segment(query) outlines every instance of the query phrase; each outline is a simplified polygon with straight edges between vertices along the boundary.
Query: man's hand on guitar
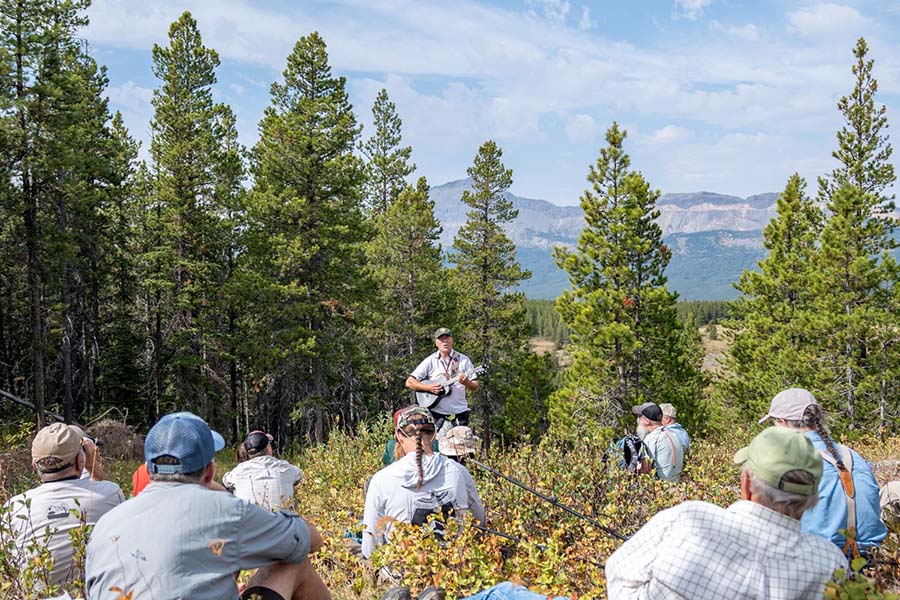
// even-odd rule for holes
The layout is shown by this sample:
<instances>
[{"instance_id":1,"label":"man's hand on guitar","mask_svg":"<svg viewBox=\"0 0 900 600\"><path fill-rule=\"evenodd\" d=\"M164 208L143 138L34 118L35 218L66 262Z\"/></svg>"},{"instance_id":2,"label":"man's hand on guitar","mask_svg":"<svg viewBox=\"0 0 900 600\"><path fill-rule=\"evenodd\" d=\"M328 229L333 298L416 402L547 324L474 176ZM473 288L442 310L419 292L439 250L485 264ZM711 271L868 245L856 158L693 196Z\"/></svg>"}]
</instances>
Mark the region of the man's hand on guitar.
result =
<instances>
[{"instance_id":1,"label":"man's hand on guitar","mask_svg":"<svg viewBox=\"0 0 900 600\"><path fill-rule=\"evenodd\" d=\"M441 393L444 387L440 384L434 384L430 386L426 386L424 390L436 395Z\"/></svg>"}]
</instances>

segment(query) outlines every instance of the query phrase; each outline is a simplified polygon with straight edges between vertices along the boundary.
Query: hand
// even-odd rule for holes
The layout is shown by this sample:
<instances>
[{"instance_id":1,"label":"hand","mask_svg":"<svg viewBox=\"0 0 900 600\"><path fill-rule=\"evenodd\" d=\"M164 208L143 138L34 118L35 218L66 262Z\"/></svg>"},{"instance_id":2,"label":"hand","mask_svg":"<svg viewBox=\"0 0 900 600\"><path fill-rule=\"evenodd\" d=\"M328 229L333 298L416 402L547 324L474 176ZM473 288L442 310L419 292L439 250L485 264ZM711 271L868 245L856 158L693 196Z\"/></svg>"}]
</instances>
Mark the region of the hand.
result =
<instances>
[{"instance_id":1,"label":"hand","mask_svg":"<svg viewBox=\"0 0 900 600\"><path fill-rule=\"evenodd\" d=\"M459 382L465 385L468 380L468 376L466 372L461 372L459 376Z\"/></svg>"},{"instance_id":2,"label":"hand","mask_svg":"<svg viewBox=\"0 0 900 600\"><path fill-rule=\"evenodd\" d=\"M440 394L443 389L443 386L439 384L433 384L425 391L428 391L436 395Z\"/></svg>"},{"instance_id":3,"label":"hand","mask_svg":"<svg viewBox=\"0 0 900 600\"><path fill-rule=\"evenodd\" d=\"M95 443L90 438L82 438L82 448L85 454L85 467L92 475L96 466L102 466L102 457Z\"/></svg>"}]
</instances>

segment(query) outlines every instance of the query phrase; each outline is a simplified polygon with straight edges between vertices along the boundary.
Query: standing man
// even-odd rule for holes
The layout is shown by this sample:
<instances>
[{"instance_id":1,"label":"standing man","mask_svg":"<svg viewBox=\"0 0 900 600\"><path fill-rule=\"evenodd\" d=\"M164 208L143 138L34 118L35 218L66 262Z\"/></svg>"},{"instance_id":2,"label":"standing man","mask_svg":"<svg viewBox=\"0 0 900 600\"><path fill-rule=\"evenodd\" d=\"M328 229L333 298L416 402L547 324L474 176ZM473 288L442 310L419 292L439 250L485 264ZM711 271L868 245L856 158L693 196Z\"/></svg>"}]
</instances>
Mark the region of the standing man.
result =
<instances>
[{"instance_id":1,"label":"standing man","mask_svg":"<svg viewBox=\"0 0 900 600\"><path fill-rule=\"evenodd\" d=\"M669 431L662 423L663 414L659 406L653 403L645 403L632 408L632 412L638 416L638 433L642 438L643 445L652 458L658 479L674 483L680 482L680 477L683 467L684 449L677 435ZM644 430L648 433L643 435Z\"/></svg>"},{"instance_id":2,"label":"standing man","mask_svg":"<svg viewBox=\"0 0 900 600\"><path fill-rule=\"evenodd\" d=\"M414 391L427 392L438 394L443 386L438 383L427 385L424 381L440 379L448 380L459 376L459 381L451 386L450 393L442 398L437 404L430 409L439 432L444 421L452 421L454 425L468 425L470 413L466 396L467 389L474 392L479 390L479 383L471 360L465 355L453 350L453 340L451 332L448 328L442 327L433 332L437 351L421 362L406 380L406 387Z\"/></svg>"},{"instance_id":3,"label":"standing man","mask_svg":"<svg viewBox=\"0 0 900 600\"><path fill-rule=\"evenodd\" d=\"M663 415L662 420L662 424L671 432L675 433L681 442L685 453L689 450L690 442L690 437L688 433L681 424L677 422L677 411L673 404L668 403L664 403L659 405Z\"/></svg>"},{"instance_id":4,"label":"standing man","mask_svg":"<svg viewBox=\"0 0 900 600\"><path fill-rule=\"evenodd\" d=\"M258 430L250 433L243 443L249 459L239 464L231 471L224 474L222 481L225 487L237 497L270 510L293 507L295 487L299 484L302 476L301 469L285 460L274 457L272 446L273 437L267 433Z\"/></svg>"},{"instance_id":5,"label":"standing man","mask_svg":"<svg viewBox=\"0 0 900 600\"><path fill-rule=\"evenodd\" d=\"M82 578L82 573L77 569L70 532L86 526L93 526L105 514L125 500L120 487L111 481L99 481L81 477L86 461L84 433L77 427L60 423L55 423L40 430L35 437L31 449L33 466L40 476L41 485L12 498L7 502L8 522L15 537L14 550L22 567L34 557L34 547L47 545L53 560L52 569L46 579L51 585L61 585Z\"/></svg>"},{"instance_id":6,"label":"standing man","mask_svg":"<svg viewBox=\"0 0 900 600\"><path fill-rule=\"evenodd\" d=\"M608 558L606 563L607 589L610 600L657 598L689 598L695 600L719 600L725 598L767 600L820 600L834 569L848 566L840 551L826 540L801 531L800 517L818 502L817 485L822 476L823 460L807 437L784 428L769 428L760 433L749 445L735 453L734 462L743 466L740 477L741 499L726 509L705 502L688 501L658 513Z\"/></svg>"}]
</instances>

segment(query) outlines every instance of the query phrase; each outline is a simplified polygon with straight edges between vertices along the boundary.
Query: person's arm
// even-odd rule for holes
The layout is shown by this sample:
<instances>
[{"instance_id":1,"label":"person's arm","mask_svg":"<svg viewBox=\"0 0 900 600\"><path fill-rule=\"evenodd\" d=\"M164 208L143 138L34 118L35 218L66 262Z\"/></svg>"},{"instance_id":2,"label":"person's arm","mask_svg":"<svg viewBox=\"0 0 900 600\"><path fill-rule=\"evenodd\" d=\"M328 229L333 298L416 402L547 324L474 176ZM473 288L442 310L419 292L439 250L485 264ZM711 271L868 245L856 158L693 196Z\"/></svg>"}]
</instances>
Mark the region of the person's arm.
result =
<instances>
[{"instance_id":1,"label":"person's arm","mask_svg":"<svg viewBox=\"0 0 900 600\"><path fill-rule=\"evenodd\" d=\"M461 367L461 372L459 378L460 383L469 391L476 392L480 389L480 383L476 378L477 376L471 361L467 357Z\"/></svg>"},{"instance_id":2,"label":"person's arm","mask_svg":"<svg viewBox=\"0 0 900 600\"><path fill-rule=\"evenodd\" d=\"M315 528L296 515L283 512L272 512L250 503L239 502L233 499L226 500L240 504L242 514L238 528L238 538L241 569L251 569L267 565L273 562L300 563L307 559L309 554L320 548L323 542L321 536Z\"/></svg>"},{"instance_id":3,"label":"person's arm","mask_svg":"<svg viewBox=\"0 0 900 600\"><path fill-rule=\"evenodd\" d=\"M384 517L379 497L378 499L380 480L376 475L370 482L366 494L366 498L363 518L364 528L362 535L361 551L364 558L370 558L376 546L384 542L384 531L378 532L379 521Z\"/></svg>"},{"instance_id":4,"label":"person's arm","mask_svg":"<svg viewBox=\"0 0 900 600\"><path fill-rule=\"evenodd\" d=\"M437 384L427 385L421 382L429 379L431 355L420 363L413 371L407 379L405 384L407 388L416 391L429 392L435 394L440 393L442 386Z\"/></svg>"},{"instance_id":5,"label":"person's arm","mask_svg":"<svg viewBox=\"0 0 900 600\"><path fill-rule=\"evenodd\" d=\"M605 570L607 581L607 593L610 598L623 599L640 598L642 590L650 581L651 568L660 545L660 540L664 539L670 524L677 516L677 507L658 513L646 524L607 559Z\"/></svg>"},{"instance_id":6,"label":"person's arm","mask_svg":"<svg viewBox=\"0 0 900 600\"><path fill-rule=\"evenodd\" d=\"M485 525L486 521L486 512L473 478L467 469L465 475L465 482L468 499L468 509L472 512L473 516L481 525Z\"/></svg>"},{"instance_id":7,"label":"person's arm","mask_svg":"<svg viewBox=\"0 0 900 600\"><path fill-rule=\"evenodd\" d=\"M92 480L97 481L109 481L110 477L106 472L103 465L103 460L100 451L94 442L90 439L86 437L82 441L82 447L85 453L85 467L90 474Z\"/></svg>"}]
</instances>

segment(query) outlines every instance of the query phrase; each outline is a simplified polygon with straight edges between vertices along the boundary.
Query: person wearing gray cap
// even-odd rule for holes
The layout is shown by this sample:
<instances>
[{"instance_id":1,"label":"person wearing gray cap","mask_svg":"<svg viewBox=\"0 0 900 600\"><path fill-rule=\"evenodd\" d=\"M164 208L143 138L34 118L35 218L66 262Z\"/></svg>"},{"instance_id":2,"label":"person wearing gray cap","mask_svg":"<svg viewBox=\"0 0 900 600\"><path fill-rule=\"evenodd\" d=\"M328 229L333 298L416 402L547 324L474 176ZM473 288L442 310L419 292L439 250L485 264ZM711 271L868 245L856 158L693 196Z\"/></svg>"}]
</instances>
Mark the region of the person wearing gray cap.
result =
<instances>
[{"instance_id":1,"label":"person wearing gray cap","mask_svg":"<svg viewBox=\"0 0 900 600\"><path fill-rule=\"evenodd\" d=\"M741 500L726 508L699 501L687 501L658 513L607 559L605 569L609 600L629 600L667 598L702 600L740 599L747 600L820 600L835 568L846 568L848 562L834 545L820 537L802 532L799 519L818 501L817 484L822 475L822 459L809 440L800 434L783 428L767 428L734 455L734 463L742 465L740 480Z\"/></svg>"},{"instance_id":2,"label":"person wearing gray cap","mask_svg":"<svg viewBox=\"0 0 900 600\"><path fill-rule=\"evenodd\" d=\"M880 515L879 488L870 465L855 451L832 440L825 425L823 412L813 394L803 388L790 388L780 392L772 399L768 413L759 420L761 424L771 419L775 425L802 432L812 443L825 461L824 473L818 488L820 500L816 507L803 514L802 530L829 539L849 557L868 554L873 548L879 547L888 533ZM846 539L840 530L855 531L855 539Z\"/></svg>"},{"instance_id":3,"label":"person wearing gray cap","mask_svg":"<svg viewBox=\"0 0 900 600\"><path fill-rule=\"evenodd\" d=\"M441 326L434 333L433 337L437 351L427 357L415 368L406 381L405 386L413 391L440 394L443 386L439 384L428 385L422 382L440 379L450 380L458 377L458 381L450 387L450 393L442 398L433 406L429 407L439 432L444 421L452 421L454 425L468 425L470 412L466 395L467 391L478 392L479 384L474 366L469 357L453 349L453 338L450 329Z\"/></svg>"}]
</instances>

